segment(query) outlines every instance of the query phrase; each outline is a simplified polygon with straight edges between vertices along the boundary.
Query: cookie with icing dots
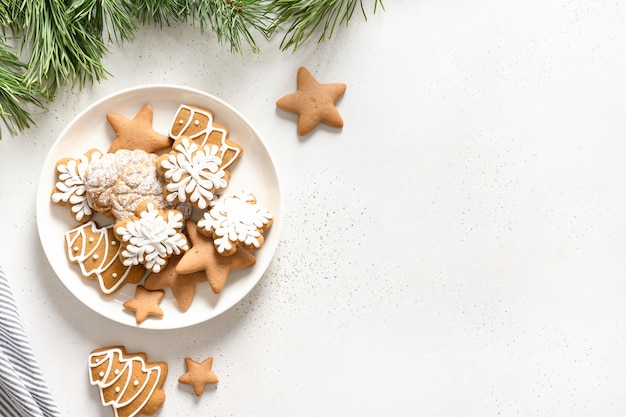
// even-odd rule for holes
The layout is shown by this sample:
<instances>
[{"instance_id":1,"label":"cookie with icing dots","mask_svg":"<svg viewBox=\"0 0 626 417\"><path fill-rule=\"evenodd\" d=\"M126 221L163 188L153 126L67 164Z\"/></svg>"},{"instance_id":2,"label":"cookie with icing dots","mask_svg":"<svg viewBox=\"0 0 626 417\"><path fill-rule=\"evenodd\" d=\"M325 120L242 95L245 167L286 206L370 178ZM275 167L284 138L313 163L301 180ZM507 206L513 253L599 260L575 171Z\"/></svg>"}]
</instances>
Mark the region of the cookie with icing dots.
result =
<instances>
[{"instance_id":1,"label":"cookie with icing dots","mask_svg":"<svg viewBox=\"0 0 626 417\"><path fill-rule=\"evenodd\" d=\"M93 220L70 230L65 233L65 242L66 254L70 262L79 265L81 274L89 280L97 280L99 290L105 295L111 295L117 292L127 283L139 283L146 271L143 265L124 265L120 256L122 246L115 236L112 224L100 228Z\"/></svg>"},{"instance_id":2,"label":"cookie with icing dots","mask_svg":"<svg viewBox=\"0 0 626 417\"><path fill-rule=\"evenodd\" d=\"M228 256L233 254L240 248L255 251L260 249L264 242L264 234L272 225L273 217L267 208L257 204L256 198L251 192L244 190L233 195L220 197L212 205L209 211L205 212L197 224L199 232L211 238L219 255Z\"/></svg>"},{"instance_id":3,"label":"cookie with icing dots","mask_svg":"<svg viewBox=\"0 0 626 417\"><path fill-rule=\"evenodd\" d=\"M111 346L93 350L89 355L88 362L90 383L98 387L101 401L103 406L110 406L113 410L116 417L134 417L141 414L150 416L155 414L164 403L166 396L162 388L168 373L168 366L166 362L148 362L146 352L128 353L124 346Z\"/></svg>"},{"instance_id":4,"label":"cookie with icing dots","mask_svg":"<svg viewBox=\"0 0 626 417\"><path fill-rule=\"evenodd\" d=\"M175 140L180 138L186 136L196 143L201 147L208 145L216 145L219 149L219 155L222 160L221 168L227 169L234 165L241 157L243 153L243 147L228 138L230 132L226 127L215 122L213 113L206 109L196 106L181 104L178 109L172 121L169 136Z\"/></svg>"},{"instance_id":5,"label":"cookie with icing dots","mask_svg":"<svg viewBox=\"0 0 626 417\"><path fill-rule=\"evenodd\" d=\"M162 210L153 201L145 200L139 204L134 215L130 218L115 223L114 230L116 236L123 246L120 256L124 265L143 265L152 272L157 273L166 265L171 256L180 254L189 249L187 238L182 232L184 218L181 212L174 209Z\"/></svg>"}]
</instances>

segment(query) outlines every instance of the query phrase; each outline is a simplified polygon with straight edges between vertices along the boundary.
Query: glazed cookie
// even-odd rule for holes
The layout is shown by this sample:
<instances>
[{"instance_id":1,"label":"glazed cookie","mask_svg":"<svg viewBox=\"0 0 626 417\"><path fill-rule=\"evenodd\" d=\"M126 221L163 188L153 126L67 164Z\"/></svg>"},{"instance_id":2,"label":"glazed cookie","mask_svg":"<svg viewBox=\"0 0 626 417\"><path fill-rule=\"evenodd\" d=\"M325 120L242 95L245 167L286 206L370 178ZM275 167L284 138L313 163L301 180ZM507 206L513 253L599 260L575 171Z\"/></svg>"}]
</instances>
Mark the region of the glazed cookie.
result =
<instances>
[{"instance_id":1,"label":"glazed cookie","mask_svg":"<svg viewBox=\"0 0 626 417\"><path fill-rule=\"evenodd\" d=\"M79 222L87 222L92 218L93 211L88 202L85 181L85 173L91 161L97 160L103 155L98 149L92 149L78 158L66 158L62 159L57 162L55 171L57 176L57 181L51 195L51 201L56 204L68 206L74 219Z\"/></svg>"},{"instance_id":2,"label":"glazed cookie","mask_svg":"<svg viewBox=\"0 0 626 417\"><path fill-rule=\"evenodd\" d=\"M231 196L221 197L212 204L211 209L203 214L202 218L197 223L199 231L203 234L212 238L218 254L226 256L231 255L240 247L250 250L256 250L260 249L264 241L263 233L270 228L273 220L272 215L267 209L257 204L255 196L251 193L245 190Z\"/></svg>"},{"instance_id":3,"label":"glazed cookie","mask_svg":"<svg viewBox=\"0 0 626 417\"><path fill-rule=\"evenodd\" d=\"M208 145L200 146L185 135L175 140L171 151L161 156L156 163L157 171L165 180L165 198L168 203L184 203L188 201L195 207L202 209L206 209L216 194L226 188L230 175L228 170L223 168L220 148L216 145Z\"/></svg>"},{"instance_id":4,"label":"glazed cookie","mask_svg":"<svg viewBox=\"0 0 626 417\"><path fill-rule=\"evenodd\" d=\"M168 372L167 362L148 362L146 353L127 353L123 346L112 346L93 350L88 357L90 384L98 386L101 400L103 405L112 407L115 417L132 417L142 414L150 416L156 413L165 401L165 393L162 388Z\"/></svg>"},{"instance_id":5,"label":"glazed cookie","mask_svg":"<svg viewBox=\"0 0 626 417\"><path fill-rule=\"evenodd\" d=\"M146 271L142 265L124 265L119 255L122 246L114 235L113 224L100 228L93 220L65 233L65 244L67 257L70 262L78 264L82 275L90 280L97 279L100 291L105 295L111 295L118 291L125 283L136 283L140 281Z\"/></svg>"},{"instance_id":6,"label":"glazed cookie","mask_svg":"<svg viewBox=\"0 0 626 417\"><path fill-rule=\"evenodd\" d=\"M346 89L346 84L340 83L320 84L306 68L302 67L298 69L297 78L297 91L287 95L278 100L276 105L281 109L298 115L298 135L303 136L309 133L320 123L324 123L330 126L339 128L343 127L343 121L335 105L336 100L343 95Z\"/></svg>"},{"instance_id":7,"label":"glazed cookie","mask_svg":"<svg viewBox=\"0 0 626 417\"><path fill-rule=\"evenodd\" d=\"M196 396L200 396L204 390L207 384L217 384L219 381L217 376L212 371L213 358L210 357L200 363L196 362L190 358L185 358L185 362L187 369L186 373L179 377L178 382L185 384L192 385Z\"/></svg>"},{"instance_id":8,"label":"glazed cookie","mask_svg":"<svg viewBox=\"0 0 626 417\"><path fill-rule=\"evenodd\" d=\"M160 134L153 129L153 110L151 104L146 104L135 116L133 119L128 119L120 115L112 114L107 114L107 119L116 136L108 151L109 153L113 153L120 149L130 149L128 150L140 149L150 153L157 152L166 149L171 146L171 141L167 135Z\"/></svg>"},{"instance_id":9,"label":"glazed cookie","mask_svg":"<svg viewBox=\"0 0 626 417\"><path fill-rule=\"evenodd\" d=\"M113 153L105 154L100 158L91 162L85 171L85 186L89 204L94 210L119 221L129 218L133 215L139 203L145 200L151 200L164 209L175 209L181 211L186 219L191 215L192 208L188 202L181 203L177 201L173 203L167 202L163 194L164 180L156 171L156 162L159 156L140 150L127 150L123 149Z\"/></svg>"},{"instance_id":10,"label":"glazed cookie","mask_svg":"<svg viewBox=\"0 0 626 417\"><path fill-rule=\"evenodd\" d=\"M116 223L114 227L115 234L124 247L120 254L123 264L127 266L143 264L148 270L157 273L167 264L169 257L180 254L189 248L186 237L181 231L183 224L183 216L181 212L173 209L167 210L160 210L158 205L146 199L138 205L134 215L130 219L126 219Z\"/></svg>"},{"instance_id":11,"label":"glazed cookie","mask_svg":"<svg viewBox=\"0 0 626 417\"><path fill-rule=\"evenodd\" d=\"M214 122L213 113L208 110L198 107L181 104L173 120L169 135L174 140L186 136L198 144L201 148L207 145L217 145L220 151L219 155L222 160L221 168L226 169L232 166L241 156L243 152L243 148L238 144L228 138L229 131L226 127Z\"/></svg>"}]
</instances>

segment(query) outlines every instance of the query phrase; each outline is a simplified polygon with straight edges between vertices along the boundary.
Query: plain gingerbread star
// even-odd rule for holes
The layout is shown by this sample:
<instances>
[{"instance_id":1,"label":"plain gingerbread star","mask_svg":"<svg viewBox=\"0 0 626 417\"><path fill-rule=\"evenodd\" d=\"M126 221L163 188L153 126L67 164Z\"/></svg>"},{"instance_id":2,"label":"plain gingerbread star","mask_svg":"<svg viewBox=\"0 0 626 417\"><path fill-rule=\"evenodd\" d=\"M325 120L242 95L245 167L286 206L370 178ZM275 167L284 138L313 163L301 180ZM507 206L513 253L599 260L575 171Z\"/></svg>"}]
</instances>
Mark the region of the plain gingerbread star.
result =
<instances>
[{"instance_id":1,"label":"plain gingerbread star","mask_svg":"<svg viewBox=\"0 0 626 417\"><path fill-rule=\"evenodd\" d=\"M276 104L280 109L293 113L298 114L298 135L303 136L309 133L321 122L333 127L339 128L343 127L343 121L334 103L346 91L346 85L342 83L320 84L305 67L300 67L297 74L297 91L287 95L279 99Z\"/></svg>"},{"instance_id":2,"label":"plain gingerbread star","mask_svg":"<svg viewBox=\"0 0 626 417\"><path fill-rule=\"evenodd\" d=\"M135 116L133 119L128 119L122 116L114 114L108 113L106 118L117 136L107 152L112 153L120 149L124 149L133 150L140 149L150 153L155 153L171 146L173 141L167 136L156 132L153 128L153 110L151 104L146 104Z\"/></svg>"},{"instance_id":3,"label":"plain gingerbread star","mask_svg":"<svg viewBox=\"0 0 626 417\"><path fill-rule=\"evenodd\" d=\"M237 250L234 254L227 256L220 255L215 248L213 240L200 234L194 221L187 220L186 225L186 229L192 245L190 249L186 251L176 266L176 273L181 274L191 274L199 271L203 271L214 293L219 294L224 286L230 271L247 267L252 265L256 262L256 258L248 252L242 249Z\"/></svg>"},{"instance_id":4,"label":"plain gingerbread star","mask_svg":"<svg viewBox=\"0 0 626 417\"><path fill-rule=\"evenodd\" d=\"M123 303L123 307L131 311L135 312L136 321L138 325L151 316L162 318L164 314L159 305L164 296L164 291L160 290L156 291L150 291L139 284L136 288L135 298L129 300Z\"/></svg>"},{"instance_id":5,"label":"plain gingerbread star","mask_svg":"<svg viewBox=\"0 0 626 417\"><path fill-rule=\"evenodd\" d=\"M151 273L146 279L144 283L145 288L149 290L163 290L169 287L178 304L181 311L186 312L191 305L195 294L196 284L207 280L203 271L196 272L191 274L180 274L176 272L176 266L182 255L175 255L169 261L163 270L158 273Z\"/></svg>"},{"instance_id":6,"label":"plain gingerbread star","mask_svg":"<svg viewBox=\"0 0 626 417\"><path fill-rule=\"evenodd\" d=\"M200 396L204 390L204 389L207 384L213 384L218 383L218 377L211 371L213 360L212 356L200 363L196 362L189 358L185 358L185 363L187 367L187 372L178 378L178 382L185 384L192 385L196 396Z\"/></svg>"}]
</instances>

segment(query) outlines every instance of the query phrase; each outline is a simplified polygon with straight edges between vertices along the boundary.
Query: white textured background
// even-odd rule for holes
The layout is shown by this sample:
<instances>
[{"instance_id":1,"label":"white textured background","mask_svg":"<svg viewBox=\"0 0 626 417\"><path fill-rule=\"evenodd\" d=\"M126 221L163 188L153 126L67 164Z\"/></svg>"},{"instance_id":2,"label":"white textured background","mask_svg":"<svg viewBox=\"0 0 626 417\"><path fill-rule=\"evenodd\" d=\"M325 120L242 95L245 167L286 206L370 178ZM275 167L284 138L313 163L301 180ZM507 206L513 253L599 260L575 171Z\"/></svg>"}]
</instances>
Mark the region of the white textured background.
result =
<instances>
[{"instance_id":1,"label":"white textured background","mask_svg":"<svg viewBox=\"0 0 626 417\"><path fill-rule=\"evenodd\" d=\"M168 398L159 416L479 416L626 416L626 2L596 0L481 1L386 0L386 11L355 20L329 43L305 45L295 53L278 51L278 38L262 47L261 55L234 55L212 38L187 25L142 29L134 42L112 49L105 63L113 76L90 89L62 91L46 111L35 112L37 126L14 138L7 136L0 141L0 205L4 234L0 244L0 263L7 273L37 358L65 416L111 416L111 410L100 406L97 389L87 384L86 357L95 347L123 343L130 351L145 350L152 360L167 360L171 371L165 386ZM132 329L100 317L74 298L54 275L43 254L36 231L35 196L41 165L56 136L76 114L95 100L127 87L145 83L174 83L206 90L236 106L264 136L281 174L285 216L279 248L266 275L244 300L214 320L186 329L163 332ZM348 89L337 105L346 123L343 131L321 128L304 140L296 137L295 116L276 110L275 100L295 90L295 73L304 64L320 82L346 82ZM203 358L212 355L220 383L199 398L175 381L184 371L183 357Z\"/></svg>"}]
</instances>

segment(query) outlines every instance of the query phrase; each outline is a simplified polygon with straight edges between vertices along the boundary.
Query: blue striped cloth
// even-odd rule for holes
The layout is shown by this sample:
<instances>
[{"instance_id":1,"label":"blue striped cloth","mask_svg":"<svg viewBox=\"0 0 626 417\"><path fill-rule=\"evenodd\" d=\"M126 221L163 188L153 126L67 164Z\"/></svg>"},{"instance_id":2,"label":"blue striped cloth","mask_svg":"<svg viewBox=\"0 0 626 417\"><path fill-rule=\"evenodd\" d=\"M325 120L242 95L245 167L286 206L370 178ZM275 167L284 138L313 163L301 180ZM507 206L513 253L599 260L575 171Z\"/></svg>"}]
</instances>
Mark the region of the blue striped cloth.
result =
<instances>
[{"instance_id":1,"label":"blue striped cloth","mask_svg":"<svg viewBox=\"0 0 626 417\"><path fill-rule=\"evenodd\" d=\"M41 373L40 369L27 338L8 282L0 266L0 417L58 417L60 414Z\"/></svg>"}]
</instances>

